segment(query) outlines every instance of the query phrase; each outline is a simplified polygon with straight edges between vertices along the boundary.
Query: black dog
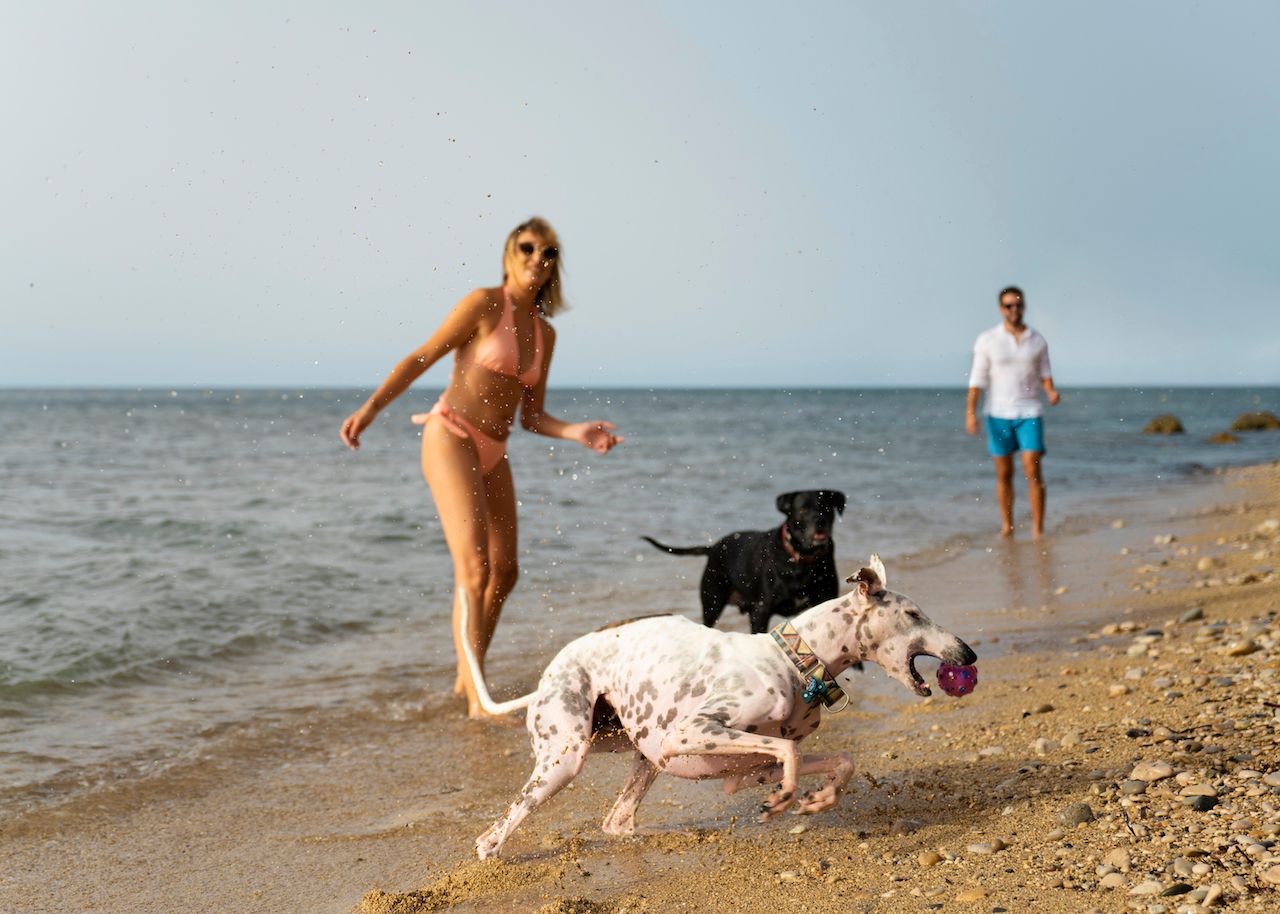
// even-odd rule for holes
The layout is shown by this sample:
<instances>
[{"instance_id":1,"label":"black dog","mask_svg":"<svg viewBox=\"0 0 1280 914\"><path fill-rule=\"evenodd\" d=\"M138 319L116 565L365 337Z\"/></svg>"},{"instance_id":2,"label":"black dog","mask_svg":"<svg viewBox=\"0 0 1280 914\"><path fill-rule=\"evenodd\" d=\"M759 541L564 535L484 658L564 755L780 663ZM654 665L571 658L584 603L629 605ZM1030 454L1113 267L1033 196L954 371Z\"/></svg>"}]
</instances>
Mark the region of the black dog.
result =
<instances>
[{"instance_id":1,"label":"black dog","mask_svg":"<svg viewBox=\"0 0 1280 914\"><path fill-rule=\"evenodd\" d=\"M836 514L844 511L846 499L842 492L823 490L805 490L778 495L776 508L787 516L782 527L764 531L742 531L729 534L711 546L681 548L668 546L646 536L641 538L672 555L704 555L709 557L700 585L704 624L713 628L726 604L733 603L750 616L751 633L767 633L772 614L791 616L839 594L830 532Z\"/></svg>"}]
</instances>

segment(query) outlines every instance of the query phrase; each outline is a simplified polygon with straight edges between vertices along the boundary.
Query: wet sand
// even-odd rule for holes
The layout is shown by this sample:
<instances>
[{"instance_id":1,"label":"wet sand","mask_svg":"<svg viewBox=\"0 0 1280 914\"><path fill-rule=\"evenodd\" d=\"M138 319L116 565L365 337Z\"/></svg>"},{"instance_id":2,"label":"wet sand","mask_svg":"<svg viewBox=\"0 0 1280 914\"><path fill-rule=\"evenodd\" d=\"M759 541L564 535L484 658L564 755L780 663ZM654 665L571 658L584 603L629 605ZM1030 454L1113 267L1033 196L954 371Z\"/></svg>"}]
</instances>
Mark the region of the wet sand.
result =
<instances>
[{"instance_id":1,"label":"wet sand","mask_svg":"<svg viewBox=\"0 0 1280 914\"><path fill-rule=\"evenodd\" d=\"M1000 543L889 563L890 586L912 595L937 620L975 645L982 679L967 698L915 699L877 669L853 680L864 696L853 710L827 718L805 751L850 750L859 768L838 808L816 815L755 823L761 790L724 797L717 784L660 778L640 809L639 822L658 833L613 841L598 828L630 766L627 756L593 756L576 782L514 833L502 862L475 863L470 845L511 800L529 770L524 731L466 723L456 711L400 720L331 715L266 743L245 732L241 750L41 807L0 823L0 911L330 912L529 911L611 914L669 911L1066 911L1181 910L1201 901L1232 910L1280 909L1280 859L1269 846L1280 833L1280 688L1280 623L1276 622L1280 519L1280 464L1216 476L1171 505L1117 506L1123 526L1095 517L1090 532L1060 531L1046 544ZM491 670L499 698L530 688L539 670ZM857 569L857 557L841 542L841 571Z\"/></svg>"}]
</instances>

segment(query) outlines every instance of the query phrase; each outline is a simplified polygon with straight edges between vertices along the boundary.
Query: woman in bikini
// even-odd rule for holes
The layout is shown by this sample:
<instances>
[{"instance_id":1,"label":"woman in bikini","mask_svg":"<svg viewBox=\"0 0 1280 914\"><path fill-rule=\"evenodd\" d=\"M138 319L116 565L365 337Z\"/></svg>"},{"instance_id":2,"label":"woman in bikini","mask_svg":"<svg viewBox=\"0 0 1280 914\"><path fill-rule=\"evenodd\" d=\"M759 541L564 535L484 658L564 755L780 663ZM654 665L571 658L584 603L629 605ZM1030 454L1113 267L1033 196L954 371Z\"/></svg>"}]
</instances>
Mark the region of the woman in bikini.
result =
<instances>
[{"instance_id":1,"label":"woman in bikini","mask_svg":"<svg viewBox=\"0 0 1280 914\"><path fill-rule=\"evenodd\" d=\"M558 242L553 228L539 217L517 226L507 237L503 257L503 285L469 292L453 309L431 338L399 363L367 402L341 424L341 438L350 448L358 448L360 436L380 412L449 351L455 352L455 366L447 387L430 412L411 417L422 426L422 470L434 498L454 567L453 633L459 666L455 692L465 692L470 717L483 716L462 650L462 637L469 638L482 665L504 602L514 586L518 575L516 504L511 472L506 457L506 442L518 410L522 427L539 435L576 441L602 455L622 440L609 422L567 423L544 412L546 382L555 344L555 333L547 319L562 308ZM459 629L462 599L470 601L470 631Z\"/></svg>"}]
</instances>

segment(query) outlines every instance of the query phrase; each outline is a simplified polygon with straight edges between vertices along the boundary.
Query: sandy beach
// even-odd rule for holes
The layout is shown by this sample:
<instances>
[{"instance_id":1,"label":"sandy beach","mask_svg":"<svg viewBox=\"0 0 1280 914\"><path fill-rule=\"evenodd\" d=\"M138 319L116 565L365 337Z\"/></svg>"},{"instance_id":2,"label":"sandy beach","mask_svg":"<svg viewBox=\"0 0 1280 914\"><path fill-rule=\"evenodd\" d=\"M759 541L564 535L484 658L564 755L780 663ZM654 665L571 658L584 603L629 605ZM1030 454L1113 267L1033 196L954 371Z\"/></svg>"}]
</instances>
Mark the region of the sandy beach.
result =
<instances>
[{"instance_id":1,"label":"sandy beach","mask_svg":"<svg viewBox=\"0 0 1280 914\"><path fill-rule=\"evenodd\" d=\"M839 807L818 815L755 823L756 791L725 797L717 784L660 779L639 812L654 834L608 840L598 826L630 764L625 756L594 756L578 780L514 834L502 862L475 862L470 844L512 798L527 773L527 739L522 729L474 725L451 713L428 734L414 716L374 721L338 716L267 742L245 733L240 752L159 777L128 779L70 801L50 801L0 824L0 911L326 912L525 911L607 914L677 911L1125 911L1276 910L1280 903L1280 749L1277 680L1280 650L1275 564L1280 554L1280 464L1209 476L1177 503L1101 520L1089 532L1063 531L1043 546L1025 542L970 549L952 561L890 564L890 582L978 649L981 684L971 697L915 699L877 670L864 675L866 695L850 712L829 716L805 750L850 750L859 768ZM500 696L530 686L538 671L498 670ZM438 752L442 729L453 752Z\"/></svg>"}]
</instances>

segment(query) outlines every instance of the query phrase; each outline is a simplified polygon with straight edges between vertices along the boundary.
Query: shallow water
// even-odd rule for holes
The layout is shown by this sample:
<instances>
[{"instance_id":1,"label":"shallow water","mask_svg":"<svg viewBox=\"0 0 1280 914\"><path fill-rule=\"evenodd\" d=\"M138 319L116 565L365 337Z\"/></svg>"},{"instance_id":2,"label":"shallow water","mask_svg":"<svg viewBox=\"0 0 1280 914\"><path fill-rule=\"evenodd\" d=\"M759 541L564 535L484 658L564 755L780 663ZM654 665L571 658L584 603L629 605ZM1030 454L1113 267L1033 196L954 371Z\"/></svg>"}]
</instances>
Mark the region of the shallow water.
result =
<instances>
[{"instance_id":1,"label":"shallow water","mask_svg":"<svg viewBox=\"0 0 1280 914\"><path fill-rule=\"evenodd\" d=\"M415 392L378 419L359 454L345 451L336 427L366 391L116 391L0 391L0 418L13 433L0 440L0 583L0 800L25 802L159 770L234 743L256 752L304 719L340 709L384 720L427 719L455 712L447 619L451 581L447 554L418 465L416 429L407 416L432 400L431 391ZM850 505L834 536L841 569L850 569L873 549L885 556L891 571L926 576L941 563L989 541L996 524L984 443L963 435L963 391L623 391L552 391L548 406L562 418L611 418L629 440L610 456L517 432L510 444L520 506L522 580L510 601L491 656L499 695L532 685L542 661L570 636L615 619L667 609L695 614L701 560L665 557L638 539L643 533L677 544L707 543L732 530L775 527L774 496L786 490L821 487L845 490ZM1051 528L1062 534L1102 524L1116 499L1163 497L1206 468L1280 458L1280 434L1256 433L1227 448L1205 442L1241 411L1278 407L1280 389L1073 390L1047 420ZM1189 434L1165 438L1138 434L1152 414L1178 414Z\"/></svg>"}]
</instances>

